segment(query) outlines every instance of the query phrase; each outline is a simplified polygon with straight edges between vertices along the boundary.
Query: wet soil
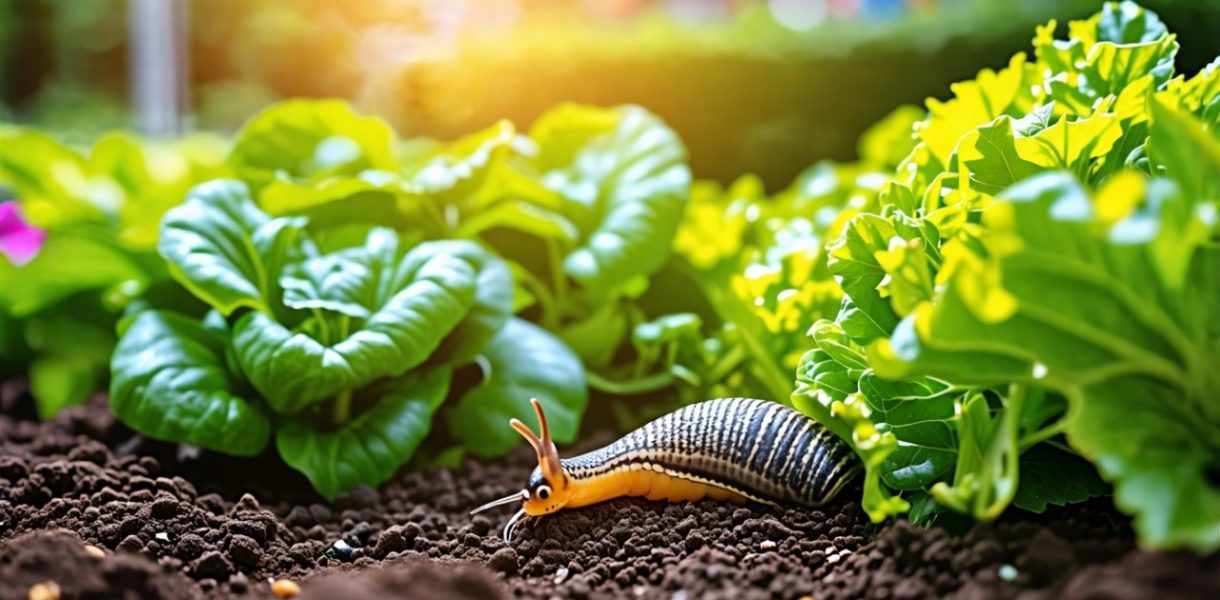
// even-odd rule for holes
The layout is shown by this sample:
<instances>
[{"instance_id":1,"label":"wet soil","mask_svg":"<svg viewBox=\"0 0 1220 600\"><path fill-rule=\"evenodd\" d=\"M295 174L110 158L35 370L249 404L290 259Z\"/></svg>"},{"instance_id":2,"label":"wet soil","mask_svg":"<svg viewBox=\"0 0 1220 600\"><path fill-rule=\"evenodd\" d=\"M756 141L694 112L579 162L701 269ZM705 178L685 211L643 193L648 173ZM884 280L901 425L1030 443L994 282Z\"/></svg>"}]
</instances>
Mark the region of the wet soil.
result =
<instances>
[{"instance_id":1,"label":"wet soil","mask_svg":"<svg viewBox=\"0 0 1220 600\"><path fill-rule=\"evenodd\" d=\"M9 385L0 394L0 600L27 598L33 586L55 584L62 598L272 598L271 580L288 579L299 585L304 598L494 598L498 597L641 598L1050 598L1220 597L1220 556L1201 558L1182 553L1146 553L1135 548L1129 524L1104 499L1035 516L1016 513L1001 522L956 533L901 523L873 527L852 500L859 492L849 488L838 503L816 510L733 505L711 502L674 505L627 499L524 522L511 545L500 540L500 527L512 511L468 516L469 508L519 489L534 459L526 446L497 462L466 461L456 470L438 468L403 472L379 490L360 488L327 504L271 455L242 460L195 452L142 438L114 421L101 397L48 423L34 423L19 388Z\"/></svg>"}]
</instances>

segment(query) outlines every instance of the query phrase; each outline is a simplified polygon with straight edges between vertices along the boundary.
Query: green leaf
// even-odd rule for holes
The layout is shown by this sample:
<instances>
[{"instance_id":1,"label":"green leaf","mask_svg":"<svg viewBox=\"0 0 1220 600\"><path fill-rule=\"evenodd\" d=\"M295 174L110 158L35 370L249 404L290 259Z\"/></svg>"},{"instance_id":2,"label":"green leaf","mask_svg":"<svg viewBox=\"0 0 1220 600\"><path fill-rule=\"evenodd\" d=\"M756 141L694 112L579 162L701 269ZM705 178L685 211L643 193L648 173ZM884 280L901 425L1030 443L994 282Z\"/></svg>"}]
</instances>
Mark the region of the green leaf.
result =
<instances>
[{"instance_id":1,"label":"green leaf","mask_svg":"<svg viewBox=\"0 0 1220 600\"><path fill-rule=\"evenodd\" d=\"M803 357L797 371L797 387L791 398L793 406L825 426L841 439L849 443L861 460L865 468L861 505L874 523L908 511L910 506L901 496L891 494L882 483L883 465L898 447L898 441L892 432L879 430L869 419L869 410L862 395L851 391L852 385L858 374L832 358L826 350L820 348L809 352ZM823 321L814 327L834 328L833 323Z\"/></svg>"},{"instance_id":2,"label":"green leaf","mask_svg":"<svg viewBox=\"0 0 1220 600\"><path fill-rule=\"evenodd\" d=\"M1047 444L1040 444L1023 453L1020 462L1020 482L1013 500L1013 505L1024 510L1039 513L1044 512L1049 505L1062 506L1109 494L1109 488L1097 473L1097 469L1082 457Z\"/></svg>"},{"instance_id":3,"label":"green leaf","mask_svg":"<svg viewBox=\"0 0 1220 600\"><path fill-rule=\"evenodd\" d=\"M248 121L238 134L229 161L237 176L249 184L265 210L276 215L297 211L385 185L395 185L392 175L399 167L394 148L397 143L392 129L382 119L359 115L345 102L338 100L291 100L269 107Z\"/></svg>"},{"instance_id":4,"label":"green leaf","mask_svg":"<svg viewBox=\"0 0 1220 600\"><path fill-rule=\"evenodd\" d=\"M124 134L109 134L102 137L87 154L62 144L40 132L19 128L2 128L0 132L0 181L13 187L26 215L38 226L58 232L61 228L89 224L102 227L123 245L134 251L142 251L155 247L159 221L166 210L180 202L189 187L195 183L223 175L225 144L215 135L193 134L171 142L142 141Z\"/></svg>"},{"instance_id":5,"label":"green leaf","mask_svg":"<svg viewBox=\"0 0 1220 600\"><path fill-rule=\"evenodd\" d=\"M524 320L513 318L493 337L476 361L483 371L482 381L460 398L448 418L449 430L474 453L481 456L494 456L508 451L520 444L520 437L507 425L510 418L522 418L531 413L529 398L537 398L542 402L553 437L559 443L574 441L588 399L583 368L579 359L567 346L544 330Z\"/></svg>"},{"instance_id":6,"label":"green leaf","mask_svg":"<svg viewBox=\"0 0 1220 600\"><path fill-rule=\"evenodd\" d=\"M98 226L87 224L76 224L52 232L36 257L28 264L18 267L7 260L0 260L0 305L16 317L31 315L82 291L121 287L130 294L139 293L150 281L164 275L164 270L155 257L134 253L122 246L110 233Z\"/></svg>"},{"instance_id":7,"label":"green leaf","mask_svg":"<svg viewBox=\"0 0 1220 600\"><path fill-rule=\"evenodd\" d=\"M633 330L632 339L638 346L651 346L655 347L692 335L698 336L703 322L698 315L691 313L678 313L663 316L648 322L637 324Z\"/></svg>"},{"instance_id":8,"label":"green leaf","mask_svg":"<svg viewBox=\"0 0 1220 600\"><path fill-rule=\"evenodd\" d=\"M883 298L877 288L886 276L885 270L877 260L876 252L888 248L890 240L899 236L892 222L877 215L865 213L854 217L848 224L843 235L828 245L828 266L838 279L843 291L850 300L844 304L842 319L850 322L853 336L860 342L889 334L900 319L887 299Z\"/></svg>"},{"instance_id":9,"label":"green leaf","mask_svg":"<svg viewBox=\"0 0 1220 600\"><path fill-rule=\"evenodd\" d=\"M1123 89L1139 79L1150 76L1156 87L1164 86L1173 75L1173 61L1179 46L1174 35L1168 34L1157 16L1127 1L1121 4L1109 3L1091 19L1069 23L1071 38L1066 41L1054 40L1055 21L1039 28L1034 42L1038 57L1048 68L1047 83L1052 97L1071 114L1085 116L1093 111L1097 101L1107 96L1120 94Z\"/></svg>"},{"instance_id":10,"label":"green leaf","mask_svg":"<svg viewBox=\"0 0 1220 600\"><path fill-rule=\"evenodd\" d=\"M311 252L311 245L301 234L302 221L298 219L271 219L251 203L246 185L230 180L216 180L196 187L183 204L169 211L163 220L159 251L168 263L174 277L197 296L226 315L244 306L271 315L279 305L281 296L279 277L285 266Z\"/></svg>"},{"instance_id":11,"label":"green leaf","mask_svg":"<svg viewBox=\"0 0 1220 600\"><path fill-rule=\"evenodd\" d=\"M249 380L277 412L291 414L342 391L360 387L384 377L396 377L425 362L477 303L476 294L501 294L511 299L511 290L478 291L482 268L490 262L485 252L469 242L434 242L422 244L404 254L399 248L396 233L381 228L371 232L364 248L349 255L367 266L367 280L353 283L369 317L353 320L345 314L333 328L330 321L312 317L310 331L295 331L265 312L247 312L233 325L233 345L237 359ZM331 335L317 336L325 328Z\"/></svg>"},{"instance_id":12,"label":"green leaf","mask_svg":"<svg viewBox=\"0 0 1220 600\"><path fill-rule=\"evenodd\" d=\"M95 294L85 294L74 297L25 319L22 323L23 342L27 345L30 391L36 401L40 418L51 419L64 407L85 403L92 394L105 388L105 377L116 341L113 332L115 316L103 308Z\"/></svg>"},{"instance_id":13,"label":"green leaf","mask_svg":"<svg viewBox=\"0 0 1220 600\"><path fill-rule=\"evenodd\" d=\"M1134 2L1125 0L1121 2L1105 2L1101 11L1085 22L1096 28L1096 40L1122 44L1132 44L1150 42L1159 39L1168 33L1166 27L1156 14L1141 7Z\"/></svg>"},{"instance_id":14,"label":"green leaf","mask_svg":"<svg viewBox=\"0 0 1220 600\"><path fill-rule=\"evenodd\" d=\"M955 418L954 400L958 394L947 383L930 378L918 378L899 381L887 381L867 372L859 380L859 391L867 401L871 411L870 418L875 425L893 433L899 445L882 464L882 477L886 484L897 490L917 490L929 485L950 471L956 461L957 443L953 422Z\"/></svg>"},{"instance_id":15,"label":"green leaf","mask_svg":"<svg viewBox=\"0 0 1220 600\"><path fill-rule=\"evenodd\" d=\"M91 181L86 174L85 159L80 153L60 143L49 135L35 130L14 127L0 129L0 181L12 186L21 200L23 212L33 224L42 228L54 229L69 223L100 220L104 214L104 206L111 205L120 193L111 182Z\"/></svg>"},{"instance_id":16,"label":"green leaf","mask_svg":"<svg viewBox=\"0 0 1220 600\"><path fill-rule=\"evenodd\" d=\"M39 418L46 420L53 418L61 410L69 406L84 404L92 393L103 387L104 375L106 368L105 354L101 358L78 355L49 355L35 358L30 361L28 374L30 390L36 401Z\"/></svg>"},{"instance_id":17,"label":"green leaf","mask_svg":"<svg viewBox=\"0 0 1220 600\"><path fill-rule=\"evenodd\" d=\"M461 223L454 234L461 238L474 238L489 230L501 228L519 231L544 239L558 240L566 244L574 244L580 239L580 232L566 218L559 214L526 202L501 202L485 210L480 211Z\"/></svg>"},{"instance_id":18,"label":"green leaf","mask_svg":"<svg viewBox=\"0 0 1220 600\"><path fill-rule=\"evenodd\" d=\"M585 365L591 368L609 365L628 331L628 316L617 302L604 304L586 318L570 324L556 333L564 343L580 356Z\"/></svg>"},{"instance_id":19,"label":"green leaf","mask_svg":"<svg viewBox=\"0 0 1220 600\"><path fill-rule=\"evenodd\" d=\"M338 253L312 258L289 269L289 273L279 280L283 291L283 304L290 308L300 310L326 310L357 319L367 318L370 313L366 305L370 303L369 296L372 279L369 268L350 253Z\"/></svg>"},{"instance_id":20,"label":"green leaf","mask_svg":"<svg viewBox=\"0 0 1220 600\"><path fill-rule=\"evenodd\" d=\"M497 168L503 160L513 153L522 143L513 125L507 121L500 121L485 129L465 136L455 141L439 145L424 156L408 162L405 169L407 179L427 194L452 196L447 199L459 201L459 196L468 196L480 193L477 189L485 185L487 177L492 177L501 170Z\"/></svg>"},{"instance_id":21,"label":"green leaf","mask_svg":"<svg viewBox=\"0 0 1220 600\"><path fill-rule=\"evenodd\" d=\"M889 487L898 490L916 490L932 484L951 470L956 460L957 444L955 429L955 400L960 394L944 382L931 378L914 378L902 380L885 380L875 375L869 368L864 350L849 338L838 325L827 321L820 321L810 330L818 349L805 355L798 373L799 390L793 397L796 406L819 419L829 417L825 423L838 433L858 428L862 423L843 422L843 417L832 410L830 415L819 415L812 405L832 406L837 402L851 401L859 404L868 426L875 429L878 436L893 438L892 447L876 465L875 472ZM853 441L853 434L844 438Z\"/></svg>"},{"instance_id":22,"label":"green leaf","mask_svg":"<svg viewBox=\"0 0 1220 600\"><path fill-rule=\"evenodd\" d=\"M1030 90L1036 79L1035 66L1028 63L1024 54L1018 53L1008 63L1007 67L997 72L990 69L983 69L974 80L956 83L950 87L955 97L943 102L933 99L927 101L928 117L916 126L916 134L927 146L928 151L941 165L947 165L962 136L982 124L990 122L1003 115L1019 117L1027 113L1032 106L1034 99Z\"/></svg>"},{"instance_id":23,"label":"green leaf","mask_svg":"<svg viewBox=\"0 0 1220 600\"><path fill-rule=\"evenodd\" d=\"M1220 142L1214 134L1210 133L1202 122L1185 112L1154 99L1150 105L1153 120L1148 141L1148 154L1154 163L1164 168L1165 174L1180 185L1187 199L1215 198L1220 192Z\"/></svg>"},{"instance_id":24,"label":"green leaf","mask_svg":"<svg viewBox=\"0 0 1220 600\"><path fill-rule=\"evenodd\" d=\"M531 129L531 136L543 150L534 163L542 175L543 184L566 198L565 213L581 232L580 244L563 258L564 271L597 298L639 276L654 273L664 262L681 219L692 176L685 162L686 152L676 134L654 116L640 108L598 109L566 104L545 114Z\"/></svg>"},{"instance_id":25,"label":"green leaf","mask_svg":"<svg viewBox=\"0 0 1220 600\"><path fill-rule=\"evenodd\" d=\"M1163 103L1175 105L1207 123L1209 128L1213 134L1220 133L1220 56L1202 69L1191 79L1176 78L1168 83L1165 90L1157 95Z\"/></svg>"},{"instance_id":26,"label":"green leaf","mask_svg":"<svg viewBox=\"0 0 1220 600\"><path fill-rule=\"evenodd\" d=\"M463 241L445 241L441 242L431 242L425 245L433 253L444 253L460 258L473 266L477 273L477 277L474 304L468 313L433 354L430 360L445 362L455 365L469 362L505 324L511 316L514 302L512 274L507 263L490 252L472 243Z\"/></svg>"},{"instance_id":27,"label":"green leaf","mask_svg":"<svg viewBox=\"0 0 1220 600\"><path fill-rule=\"evenodd\" d=\"M1068 169L1082 175L1087 174L1087 166L1091 159L1104 156L1122 136L1119 117L1112 113L1098 112L1086 118L1070 121L1063 119L1029 137L1020 138L1015 141L1016 153L1029 164L1021 173L1023 178L1033 174L1034 170L1055 169Z\"/></svg>"},{"instance_id":28,"label":"green leaf","mask_svg":"<svg viewBox=\"0 0 1220 600\"><path fill-rule=\"evenodd\" d=\"M880 168L893 169L914 149L916 142L914 130L915 124L925 118L925 111L910 105L903 105L896 109L865 131L860 138L857 152L863 162L875 165Z\"/></svg>"},{"instance_id":29,"label":"green leaf","mask_svg":"<svg viewBox=\"0 0 1220 600\"><path fill-rule=\"evenodd\" d=\"M189 444L240 456L256 455L263 449L270 436L271 422L261 409L246 399L249 389L227 367L225 357L226 336L204 328L199 321L168 312L146 311L137 316L122 334L111 363L110 407L125 424L150 437Z\"/></svg>"},{"instance_id":30,"label":"green leaf","mask_svg":"<svg viewBox=\"0 0 1220 600\"><path fill-rule=\"evenodd\" d=\"M444 399L449 385L450 371L442 368L421 370L375 386L361 393L377 399L374 405L336 431L318 430L305 421L293 419L285 423L276 434L276 447L285 462L305 475L317 491L328 500L360 484L376 486L390 479L397 470L408 461L431 428L432 415Z\"/></svg>"},{"instance_id":31,"label":"green leaf","mask_svg":"<svg viewBox=\"0 0 1220 600\"><path fill-rule=\"evenodd\" d=\"M1013 133L1013 122L1010 117L1002 116L964 136L958 146L958 161L968 169L970 184L982 192L992 194L1039 171L1040 166L1021 157L1017 151L1016 143Z\"/></svg>"}]
</instances>

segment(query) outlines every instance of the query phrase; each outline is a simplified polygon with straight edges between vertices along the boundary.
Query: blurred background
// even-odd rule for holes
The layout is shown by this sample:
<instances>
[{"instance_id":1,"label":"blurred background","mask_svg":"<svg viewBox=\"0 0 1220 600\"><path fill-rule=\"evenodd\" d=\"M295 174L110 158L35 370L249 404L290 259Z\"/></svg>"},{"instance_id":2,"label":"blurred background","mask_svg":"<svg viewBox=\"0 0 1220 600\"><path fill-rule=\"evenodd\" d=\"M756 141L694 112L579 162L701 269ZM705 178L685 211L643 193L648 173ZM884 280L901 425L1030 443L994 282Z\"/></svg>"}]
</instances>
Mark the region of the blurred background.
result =
<instances>
[{"instance_id":1,"label":"blurred background","mask_svg":"<svg viewBox=\"0 0 1220 600\"><path fill-rule=\"evenodd\" d=\"M802 169L820 158L851 159L859 133L898 105L945 93L950 82L973 77L980 65L1002 66L1013 52L1027 51L1033 25L1055 17L1061 22L1093 13L1102 2L1078 0L0 0L0 119L47 127L66 139L84 142L109 129L132 128L157 136L197 129L231 132L258 109L283 97L342 97L366 111L388 118L403 135L449 138L480 129L503 117L525 127L546 108L566 100L598 104L640 103L672 124L689 146L695 176L728 182L745 171L759 174L769 189L783 188ZM1193 73L1219 53L1220 8L1214 0L1144 0L1181 38L1178 72Z\"/></svg>"}]
</instances>

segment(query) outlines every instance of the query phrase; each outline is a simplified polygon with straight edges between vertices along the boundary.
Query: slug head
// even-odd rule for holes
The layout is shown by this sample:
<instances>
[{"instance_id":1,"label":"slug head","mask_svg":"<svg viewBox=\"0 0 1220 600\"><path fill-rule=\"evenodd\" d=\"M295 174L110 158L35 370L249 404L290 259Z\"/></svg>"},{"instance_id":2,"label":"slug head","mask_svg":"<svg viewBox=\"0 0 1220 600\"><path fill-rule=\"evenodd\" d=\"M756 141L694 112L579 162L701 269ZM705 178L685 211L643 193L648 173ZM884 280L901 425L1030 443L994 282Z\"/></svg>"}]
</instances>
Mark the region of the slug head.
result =
<instances>
[{"instance_id":1,"label":"slug head","mask_svg":"<svg viewBox=\"0 0 1220 600\"><path fill-rule=\"evenodd\" d=\"M510 426L524 437L536 451L539 464L532 472L523 490L506 497L488 503L473 510L471 515L501 505L522 502L522 507L506 525L504 531L504 540L510 542L513 530L523 515L537 516L554 512L564 507L574 495L575 487L563 468L555 445L552 440L548 424L540 402L535 398L530 398L539 422L541 435L536 435L518 419L510 419Z\"/></svg>"},{"instance_id":2,"label":"slug head","mask_svg":"<svg viewBox=\"0 0 1220 600\"><path fill-rule=\"evenodd\" d=\"M537 415L541 432L540 436L535 435L525 424L515 418L510 420L510 425L528 441L535 449L539 464L531 474L524 489L521 493L525 513L534 516L541 515L556 511L568 503L574 490L570 479L563 469L557 449L551 437L549 427L540 402L535 397L530 400Z\"/></svg>"}]
</instances>

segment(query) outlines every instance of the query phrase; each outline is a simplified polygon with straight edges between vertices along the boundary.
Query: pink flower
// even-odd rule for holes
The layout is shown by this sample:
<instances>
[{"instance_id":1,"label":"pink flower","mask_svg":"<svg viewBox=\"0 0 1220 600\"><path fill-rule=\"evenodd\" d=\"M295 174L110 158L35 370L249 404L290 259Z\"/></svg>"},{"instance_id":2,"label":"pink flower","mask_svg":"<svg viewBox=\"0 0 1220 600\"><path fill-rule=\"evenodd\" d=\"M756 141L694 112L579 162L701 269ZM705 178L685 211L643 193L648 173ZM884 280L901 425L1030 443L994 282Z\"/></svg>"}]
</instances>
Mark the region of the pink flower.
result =
<instances>
[{"instance_id":1,"label":"pink flower","mask_svg":"<svg viewBox=\"0 0 1220 600\"><path fill-rule=\"evenodd\" d=\"M22 216L17 201L12 201L0 202L0 253L7 257L15 266L23 266L35 258L42 247L46 237L46 232L29 224Z\"/></svg>"}]
</instances>

